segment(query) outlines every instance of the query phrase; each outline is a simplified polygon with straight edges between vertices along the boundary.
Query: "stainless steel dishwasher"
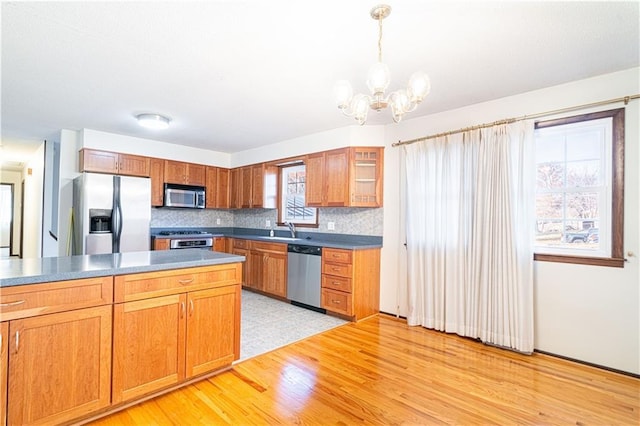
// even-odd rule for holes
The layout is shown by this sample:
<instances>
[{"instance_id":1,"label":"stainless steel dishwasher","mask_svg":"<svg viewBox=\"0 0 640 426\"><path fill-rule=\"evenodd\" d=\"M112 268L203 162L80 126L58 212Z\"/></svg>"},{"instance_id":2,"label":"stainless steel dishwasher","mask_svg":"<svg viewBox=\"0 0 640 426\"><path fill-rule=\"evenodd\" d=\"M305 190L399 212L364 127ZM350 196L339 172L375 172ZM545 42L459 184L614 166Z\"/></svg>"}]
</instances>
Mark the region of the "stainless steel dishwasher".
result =
<instances>
[{"instance_id":1,"label":"stainless steel dishwasher","mask_svg":"<svg viewBox=\"0 0 640 426\"><path fill-rule=\"evenodd\" d=\"M288 244L288 268L287 297L292 304L315 310L321 312L326 312L321 307L321 262L322 248L320 247L292 244Z\"/></svg>"}]
</instances>

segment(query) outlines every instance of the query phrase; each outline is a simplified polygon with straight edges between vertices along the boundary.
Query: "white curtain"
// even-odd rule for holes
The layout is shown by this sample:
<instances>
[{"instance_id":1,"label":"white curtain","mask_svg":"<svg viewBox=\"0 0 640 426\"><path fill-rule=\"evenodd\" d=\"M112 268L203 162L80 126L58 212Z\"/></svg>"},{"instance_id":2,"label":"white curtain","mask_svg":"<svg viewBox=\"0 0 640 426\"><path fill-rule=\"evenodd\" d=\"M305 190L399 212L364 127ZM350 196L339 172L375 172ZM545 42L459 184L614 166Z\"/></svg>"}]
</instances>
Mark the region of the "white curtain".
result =
<instances>
[{"instance_id":1,"label":"white curtain","mask_svg":"<svg viewBox=\"0 0 640 426\"><path fill-rule=\"evenodd\" d=\"M470 131L405 146L406 176L406 223L408 278L408 323L480 339L485 342L529 353L533 351L533 253L532 244L534 193L533 164L533 124L530 120L517 123Z\"/></svg>"}]
</instances>

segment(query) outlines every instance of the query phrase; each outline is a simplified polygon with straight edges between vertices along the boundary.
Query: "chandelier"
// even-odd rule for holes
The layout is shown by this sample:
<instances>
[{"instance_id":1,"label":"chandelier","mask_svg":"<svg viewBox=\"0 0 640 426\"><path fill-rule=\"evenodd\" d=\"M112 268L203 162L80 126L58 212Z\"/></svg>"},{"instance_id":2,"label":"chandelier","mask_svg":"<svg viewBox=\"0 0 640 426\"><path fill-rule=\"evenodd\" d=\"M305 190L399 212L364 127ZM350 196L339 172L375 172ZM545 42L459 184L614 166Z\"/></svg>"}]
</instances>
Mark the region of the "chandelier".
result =
<instances>
[{"instance_id":1,"label":"chandelier","mask_svg":"<svg viewBox=\"0 0 640 426\"><path fill-rule=\"evenodd\" d=\"M369 108L378 112L390 106L394 122L399 123L405 113L414 111L430 91L430 81L428 75L421 71L415 72L410 78L406 89L395 91L386 96L384 91L388 88L390 81L390 74L389 67L382 62L382 21L391 13L391 7L387 5L377 5L371 9L370 14L372 18L378 21L379 30L378 45L378 61L368 70L367 85L371 94L367 95L359 93L354 95L350 83L346 80L339 80L334 87L334 94L338 107L344 115L355 118L359 124L363 125L366 121Z\"/></svg>"}]
</instances>

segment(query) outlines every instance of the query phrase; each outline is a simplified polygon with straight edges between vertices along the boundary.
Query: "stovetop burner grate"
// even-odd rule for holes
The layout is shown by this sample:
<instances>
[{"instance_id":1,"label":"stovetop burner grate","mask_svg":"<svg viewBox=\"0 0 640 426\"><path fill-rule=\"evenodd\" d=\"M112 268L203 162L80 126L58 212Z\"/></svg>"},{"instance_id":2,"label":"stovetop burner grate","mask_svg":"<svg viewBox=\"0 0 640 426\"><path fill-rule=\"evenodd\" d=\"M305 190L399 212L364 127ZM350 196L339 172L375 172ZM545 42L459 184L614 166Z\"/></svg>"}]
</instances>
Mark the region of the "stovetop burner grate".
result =
<instances>
[{"instance_id":1,"label":"stovetop burner grate","mask_svg":"<svg viewBox=\"0 0 640 426\"><path fill-rule=\"evenodd\" d=\"M163 231L159 232L159 235L167 236L171 236L175 235L179 236L190 235L206 235L210 233L204 231L184 230L178 230L176 231Z\"/></svg>"}]
</instances>

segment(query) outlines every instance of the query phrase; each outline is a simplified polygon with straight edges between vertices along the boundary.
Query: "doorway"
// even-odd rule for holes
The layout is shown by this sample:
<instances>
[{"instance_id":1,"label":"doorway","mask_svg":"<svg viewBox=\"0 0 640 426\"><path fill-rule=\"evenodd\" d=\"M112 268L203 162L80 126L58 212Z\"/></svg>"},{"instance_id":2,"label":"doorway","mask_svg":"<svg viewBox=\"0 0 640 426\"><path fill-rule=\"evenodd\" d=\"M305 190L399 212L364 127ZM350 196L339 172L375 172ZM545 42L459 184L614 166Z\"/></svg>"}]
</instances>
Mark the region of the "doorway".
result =
<instances>
[{"instance_id":1,"label":"doorway","mask_svg":"<svg viewBox=\"0 0 640 426\"><path fill-rule=\"evenodd\" d=\"M1 183L0 186L0 258L9 258L13 252L13 248L14 198L14 185L11 183Z\"/></svg>"}]
</instances>

